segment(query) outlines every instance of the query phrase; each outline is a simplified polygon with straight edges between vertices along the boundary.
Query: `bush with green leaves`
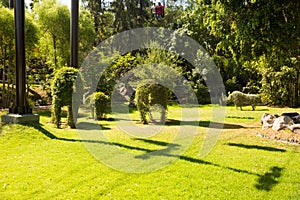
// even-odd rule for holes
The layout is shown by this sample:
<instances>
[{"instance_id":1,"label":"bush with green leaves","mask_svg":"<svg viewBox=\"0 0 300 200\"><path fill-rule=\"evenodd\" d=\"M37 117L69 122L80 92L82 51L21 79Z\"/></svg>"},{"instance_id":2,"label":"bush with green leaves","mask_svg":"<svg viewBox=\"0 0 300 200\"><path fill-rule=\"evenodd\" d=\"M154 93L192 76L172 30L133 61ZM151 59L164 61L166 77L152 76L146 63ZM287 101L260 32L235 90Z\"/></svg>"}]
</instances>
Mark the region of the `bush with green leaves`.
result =
<instances>
[{"instance_id":1,"label":"bush with green leaves","mask_svg":"<svg viewBox=\"0 0 300 200\"><path fill-rule=\"evenodd\" d=\"M105 117L108 112L108 106L109 98L107 95L102 92L96 92L91 95L85 100L87 105L90 107L91 111L92 118L94 118L94 114L96 113L96 119L100 120L101 119L105 118Z\"/></svg>"},{"instance_id":2,"label":"bush with green leaves","mask_svg":"<svg viewBox=\"0 0 300 200\"><path fill-rule=\"evenodd\" d=\"M75 122L73 116L73 114L78 112L78 108L76 107L72 109L72 100L74 104L75 105L79 105L77 101L81 101L80 96L79 94L77 99L72 99L73 92L77 94L82 91L83 91L83 85L81 81L75 83L76 78L80 75L77 69L70 67L63 67L55 72L54 78L53 80L51 89L52 93L52 120L59 129L61 122L62 110L61 110L63 106L67 106L68 110L67 123L71 128L75 128Z\"/></svg>"},{"instance_id":3,"label":"bush with green leaves","mask_svg":"<svg viewBox=\"0 0 300 200\"><path fill-rule=\"evenodd\" d=\"M153 109L161 114L160 115L160 119L159 123L161 123L165 122L166 118L167 103L168 99L168 95L169 93L167 88L163 86L156 83L147 83L137 88L136 93L136 104L138 109L140 113L141 120L144 124L148 124L147 118L147 114L149 114L150 120L154 121L152 114Z\"/></svg>"},{"instance_id":4,"label":"bush with green leaves","mask_svg":"<svg viewBox=\"0 0 300 200\"><path fill-rule=\"evenodd\" d=\"M95 104L95 110L97 119L101 119L105 117L105 116L108 112L108 103L109 97L102 92L98 92L94 94Z\"/></svg>"}]
</instances>

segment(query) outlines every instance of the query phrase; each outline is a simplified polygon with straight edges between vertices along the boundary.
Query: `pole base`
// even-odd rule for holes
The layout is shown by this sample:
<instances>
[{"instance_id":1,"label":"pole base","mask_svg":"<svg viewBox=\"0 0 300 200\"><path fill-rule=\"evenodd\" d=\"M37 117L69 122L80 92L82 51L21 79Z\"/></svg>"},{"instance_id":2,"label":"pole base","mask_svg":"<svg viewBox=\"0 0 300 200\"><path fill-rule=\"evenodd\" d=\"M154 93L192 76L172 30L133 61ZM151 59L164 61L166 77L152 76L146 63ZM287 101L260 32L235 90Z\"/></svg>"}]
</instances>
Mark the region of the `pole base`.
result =
<instances>
[{"instance_id":1,"label":"pole base","mask_svg":"<svg viewBox=\"0 0 300 200\"><path fill-rule=\"evenodd\" d=\"M1 116L2 122L3 123L19 124L23 124L25 125L33 123L35 124L39 124L39 115L35 114L26 114L22 115L18 114L6 114L8 115L3 115Z\"/></svg>"},{"instance_id":2,"label":"pole base","mask_svg":"<svg viewBox=\"0 0 300 200\"><path fill-rule=\"evenodd\" d=\"M18 114L23 115L28 114L32 114L32 108L28 106L14 106L16 107L9 108L9 113L12 114Z\"/></svg>"}]
</instances>

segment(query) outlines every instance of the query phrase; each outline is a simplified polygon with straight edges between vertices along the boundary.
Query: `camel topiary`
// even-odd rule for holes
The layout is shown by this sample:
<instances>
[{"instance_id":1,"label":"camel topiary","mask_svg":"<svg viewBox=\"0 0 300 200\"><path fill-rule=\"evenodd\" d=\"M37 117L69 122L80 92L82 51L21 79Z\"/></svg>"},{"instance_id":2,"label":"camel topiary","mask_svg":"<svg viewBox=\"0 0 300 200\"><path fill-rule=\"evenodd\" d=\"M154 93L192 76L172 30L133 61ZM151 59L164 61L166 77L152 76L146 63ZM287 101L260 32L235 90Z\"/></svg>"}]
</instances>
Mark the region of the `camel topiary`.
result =
<instances>
[{"instance_id":1,"label":"camel topiary","mask_svg":"<svg viewBox=\"0 0 300 200\"><path fill-rule=\"evenodd\" d=\"M55 73L51 88L52 94L52 120L57 127L58 128L60 127L61 121L61 116L62 110L60 109L64 106L67 106L68 110L67 123L71 128L75 128L75 124L73 116L73 113L77 113L79 109L75 106L72 110L72 98L73 92L77 93L82 91L83 90L83 86L81 81L79 82L75 82L78 84L74 84L76 79L79 74L77 69L70 67L64 67L55 72ZM75 101L80 101L80 99L75 99ZM78 106L78 103L73 104Z\"/></svg>"}]
</instances>

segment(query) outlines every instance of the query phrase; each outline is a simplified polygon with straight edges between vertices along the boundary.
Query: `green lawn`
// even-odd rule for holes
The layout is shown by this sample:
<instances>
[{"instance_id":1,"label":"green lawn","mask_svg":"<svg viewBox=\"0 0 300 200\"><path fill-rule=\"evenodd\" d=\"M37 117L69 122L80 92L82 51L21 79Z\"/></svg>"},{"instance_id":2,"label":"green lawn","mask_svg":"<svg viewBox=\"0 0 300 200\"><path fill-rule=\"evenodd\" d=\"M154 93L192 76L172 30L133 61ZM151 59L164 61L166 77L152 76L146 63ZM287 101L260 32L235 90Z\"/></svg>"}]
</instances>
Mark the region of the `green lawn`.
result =
<instances>
[{"instance_id":1,"label":"green lawn","mask_svg":"<svg viewBox=\"0 0 300 200\"><path fill-rule=\"evenodd\" d=\"M272 114L299 110L284 108L257 107L257 111L251 111L251 107L245 107L245 111L240 111L232 107L227 107L224 127L216 145L208 155L202 158L198 156L211 120L211 106L200 106L201 115L196 137L188 150L170 165L156 171L147 173L131 173L115 170L103 164L88 152L77 131L66 128L56 129L50 122L49 111L40 112L41 120L41 126L1 125L0 146L0 199L281 199L300 199L300 146L256 137L256 133L261 131L260 118L265 111ZM123 133L117 126L117 121L108 120L100 122L104 133L110 141L122 150L137 155L144 155L149 152L166 147L172 140L180 127L179 123L180 107L173 106L169 109L168 116L169 122L162 132L148 138L136 138ZM138 119L138 112L132 112L133 119ZM168 152L164 157L175 156L172 152ZM102 153L110 155L110 151Z\"/></svg>"}]
</instances>

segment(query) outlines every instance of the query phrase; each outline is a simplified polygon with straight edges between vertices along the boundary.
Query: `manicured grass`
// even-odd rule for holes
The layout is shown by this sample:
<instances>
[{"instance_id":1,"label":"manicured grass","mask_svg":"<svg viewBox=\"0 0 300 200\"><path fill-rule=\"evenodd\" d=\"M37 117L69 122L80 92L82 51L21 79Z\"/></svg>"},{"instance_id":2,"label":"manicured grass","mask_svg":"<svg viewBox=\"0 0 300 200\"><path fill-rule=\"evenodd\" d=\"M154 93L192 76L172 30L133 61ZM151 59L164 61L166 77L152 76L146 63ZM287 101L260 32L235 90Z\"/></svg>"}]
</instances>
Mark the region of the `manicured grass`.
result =
<instances>
[{"instance_id":1,"label":"manicured grass","mask_svg":"<svg viewBox=\"0 0 300 200\"><path fill-rule=\"evenodd\" d=\"M261 131L260 118L265 111L273 114L300 110L287 108L257 107L257 111L251 111L250 107L245 107L243 112L227 106L224 129L213 150L206 156L202 158L198 156L211 120L211 106L200 106L200 120L196 136L192 144L186 152L171 164L154 172L137 174L114 170L100 162L91 155L85 147L77 131L66 128L57 129L51 124L49 111L40 112L41 122L39 126L1 125L0 146L0 199L300 199L300 146L256 137L256 133ZM148 152L163 148L171 142L180 127L180 107L174 106L169 109L167 126L157 135L147 138L137 138L128 135L117 128L117 121L108 120L100 122L104 133L110 141L123 150L138 155L144 155ZM138 121L138 112L132 112L133 119ZM176 156L169 152L164 156ZM110 151L102 153L110 155Z\"/></svg>"}]
</instances>

